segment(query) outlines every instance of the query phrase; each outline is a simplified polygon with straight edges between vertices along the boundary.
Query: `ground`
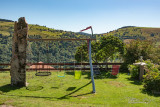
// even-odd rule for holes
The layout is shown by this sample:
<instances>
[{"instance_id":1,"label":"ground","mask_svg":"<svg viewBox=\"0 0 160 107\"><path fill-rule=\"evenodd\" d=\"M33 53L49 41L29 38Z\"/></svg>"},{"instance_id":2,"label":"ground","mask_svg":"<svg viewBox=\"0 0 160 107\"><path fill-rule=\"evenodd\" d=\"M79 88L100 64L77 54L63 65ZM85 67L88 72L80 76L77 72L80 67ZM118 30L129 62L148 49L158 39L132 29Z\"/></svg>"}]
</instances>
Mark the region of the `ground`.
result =
<instances>
[{"instance_id":1,"label":"ground","mask_svg":"<svg viewBox=\"0 0 160 107\"><path fill-rule=\"evenodd\" d=\"M66 72L66 73L65 77L57 77L57 73L52 71L52 75L43 77L39 77L35 76L35 72L27 72L27 77L28 87L24 87L20 88L16 87L11 87L10 84L10 76L9 72L3 72L5 73L0 73L0 77L1 81L0 84L0 107L8 107L8 106L12 107L16 106L17 107L49 107L54 106L59 107L63 106L68 107L90 107L88 106L95 107L99 106L106 107L120 107L118 106L127 107L133 107L137 106L144 107L158 107L160 104L160 96L156 95L152 95L151 93L146 93L143 89L143 85L141 82L130 79L130 75L126 73L120 73L118 77L116 78L108 77L108 75L106 74L95 79L96 91L95 95L92 92L92 86L89 72L83 72L82 77L80 80L75 80L74 77L74 73L72 72Z\"/></svg>"}]
</instances>

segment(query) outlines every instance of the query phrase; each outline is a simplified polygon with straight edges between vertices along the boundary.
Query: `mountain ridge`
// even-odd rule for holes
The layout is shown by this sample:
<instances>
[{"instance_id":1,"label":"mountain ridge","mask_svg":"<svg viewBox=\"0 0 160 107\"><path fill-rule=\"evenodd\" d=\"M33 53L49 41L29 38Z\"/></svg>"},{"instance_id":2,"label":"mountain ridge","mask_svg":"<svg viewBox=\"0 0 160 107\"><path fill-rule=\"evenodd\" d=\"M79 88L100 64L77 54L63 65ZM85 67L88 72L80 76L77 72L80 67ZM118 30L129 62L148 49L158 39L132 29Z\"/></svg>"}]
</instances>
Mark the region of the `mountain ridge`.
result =
<instances>
[{"instance_id":1,"label":"mountain ridge","mask_svg":"<svg viewBox=\"0 0 160 107\"><path fill-rule=\"evenodd\" d=\"M9 22L15 22L12 20L4 19L0 18L0 21Z\"/></svg>"},{"instance_id":2,"label":"mountain ridge","mask_svg":"<svg viewBox=\"0 0 160 107\"><path fill-rule=\"evenodd\" d=\"M145 27L129 26L124 26L115 30L110 31L106 33L96 34L93 35L97 37L97 39L98 39L103 36L107 36L111 35L119 37L121 40L132 39L149 40L156 41L160 41L160 28L149 27ZM90 36L90 34L82 32L74 32L61 30L57 30L52 28L49 28L45 26L41 26L37 24L29 24L29 30L28 34L33 36L34 35L41 35L43 39L44 38L56 38L54 37L63 38L89 38ZM6 19L0 19L0 34L9 36L13 34L14 25L14 21Z\"/></svg>"},{"instance_id":3,"label":"mountain ridge","mask_svg":"<svg viewBox=\"0 0 160 107\"><path fill-rule=\"evenodd\" d=\"M139 27L135 27L131 26L133 27L126 27L120 28L116 30L111 31L107 33L101 34L95 34L97 40L101 38L99 37L105 36L109 36L111 35L119 37L122 40L126 43L133 39L149 40L156 41L160 41L160 28L149 28ZM82 32L74 32L68 31L58 30L44 26L29 24L28 38L38 39L45 38L49 39L54 38L76 38L74 39L83 38L90 38L90 35ZM10 62L12 51L11 53L12 47L12 39L14 32L14 22L6 20L2 20L1 22L0 20L0 52L2 52L0 55L0 61L2 61L4 63L8 63ZM73 56L76 51L77 47L85 43L85 41L67 41L69 42L61 41L52 41L47 43L50 48L50 50L49 51L52 57L51 59L52 61L50 62L57 62L56 57L56 52L58 48L61 51L58 53L61 59L63 59L64 55L66 56L66 60L69 60L71 63L73 60L74 56ZM39 50L37 47L38 42L29 42L29 43L31 46L30 53L31 51L32 58L31 62L36 62L37 56L39 52ZM47 42L40 43L40 46L39 46L42 53L41 54L44 52L46 52L46 46ZM46 56L44 53L41 58L41 61L47 63Z\"/></svg>"},{"instance_id":4,"label":"mountain ridge","mask_svg":"<svg viewBox=\"0 0 160 107\"><path fill-rule=\"evenodd\" d=\"M111 31L106 33L100 34L100 36L108 36L110 35L119 37L121 40L132 39L148 40L155 41L160 41L160 28L148 27L143 27L129 26L125 26L123 27L122 27L116 30Z\"/></svg>"}]
</instances>

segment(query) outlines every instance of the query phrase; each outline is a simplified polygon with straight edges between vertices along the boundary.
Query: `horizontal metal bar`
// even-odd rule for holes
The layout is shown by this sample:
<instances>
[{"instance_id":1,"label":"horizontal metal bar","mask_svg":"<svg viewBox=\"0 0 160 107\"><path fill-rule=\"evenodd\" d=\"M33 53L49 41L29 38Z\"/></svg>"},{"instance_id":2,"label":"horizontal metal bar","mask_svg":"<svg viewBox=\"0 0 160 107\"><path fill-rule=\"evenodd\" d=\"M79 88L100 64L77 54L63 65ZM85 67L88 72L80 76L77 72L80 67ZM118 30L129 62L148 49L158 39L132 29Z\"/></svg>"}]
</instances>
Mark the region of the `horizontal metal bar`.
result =
<instances>
[{"instance_id":1,"label":"horizontal metal bar","mask_svg":"<svg viewBox=\"0 0 160 107\"><path fill-rule=\"evenodd\" d=\"M97 40L95 39L60 39L62 38L56 39L29 39L28 37L27 41L75 41L88 40Z\"/></svg>"}]
</instances>

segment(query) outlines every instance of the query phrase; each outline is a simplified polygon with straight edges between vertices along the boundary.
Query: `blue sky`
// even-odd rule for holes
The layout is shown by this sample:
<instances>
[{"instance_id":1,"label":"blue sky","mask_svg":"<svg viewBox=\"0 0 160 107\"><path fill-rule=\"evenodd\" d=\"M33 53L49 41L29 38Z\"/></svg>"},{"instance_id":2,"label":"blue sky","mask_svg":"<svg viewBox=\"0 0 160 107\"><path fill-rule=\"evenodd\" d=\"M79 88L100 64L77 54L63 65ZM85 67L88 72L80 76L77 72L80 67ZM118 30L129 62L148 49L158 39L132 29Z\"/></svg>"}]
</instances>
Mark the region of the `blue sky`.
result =
<instances>
[{"instance_id":1,"label":"blue sky","mask_svg":"<svg viewBox=\"0 0 160 107\"><path fill-rule=\"evenodd\" d=\"M26 17L26 21L30 24L36 24L46 26L52 28L69 31L78 32L82 29L92 25L95 34L96 33L105 33L119 28L125 26L129 26L152 27L160 27L160 0L0 0L0 18L9 19L16 21L20 17ZM90 31L86 31L87 33Z\"/></svg>"}]
</instances>

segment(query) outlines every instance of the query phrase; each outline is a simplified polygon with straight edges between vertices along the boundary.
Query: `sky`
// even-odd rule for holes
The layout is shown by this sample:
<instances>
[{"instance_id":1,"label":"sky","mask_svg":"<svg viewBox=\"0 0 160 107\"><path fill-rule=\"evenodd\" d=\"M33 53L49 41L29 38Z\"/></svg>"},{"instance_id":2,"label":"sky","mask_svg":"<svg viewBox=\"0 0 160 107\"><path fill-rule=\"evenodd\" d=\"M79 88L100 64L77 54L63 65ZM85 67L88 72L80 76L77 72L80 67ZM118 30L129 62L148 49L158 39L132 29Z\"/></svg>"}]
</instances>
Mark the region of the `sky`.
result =
<instances>
[{"instance_id":1,"label":"sky","mask_svg":"<svg viewBox=\"0 0 160 107\"><path fill-rule=\"evenodd\" d=\"M121 27L126 26L150 27L160 27L160 0L0 0L0 18L5 19L9 19L15 21L17 21L19 17L25 17L28 24L37 24L43 26L47 26L47 27L56 29L61 30L77 32L91 25L93 29L93 33L96 34L106 33L110 31L115 30ZM90 31L86 31L86 33L90 33Z\"/></svg>"}]
</instances>

